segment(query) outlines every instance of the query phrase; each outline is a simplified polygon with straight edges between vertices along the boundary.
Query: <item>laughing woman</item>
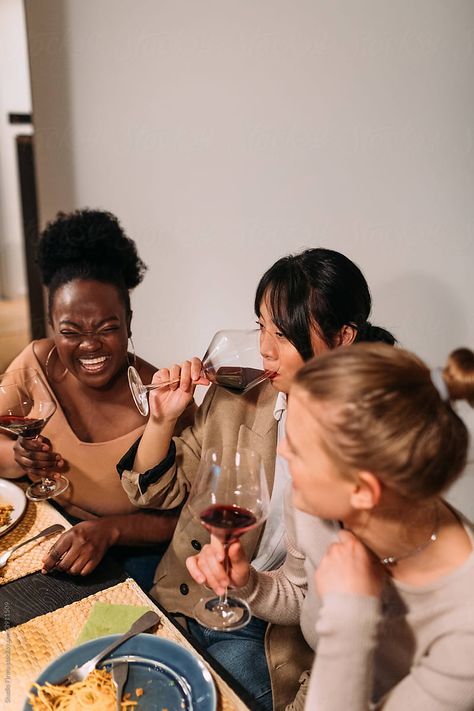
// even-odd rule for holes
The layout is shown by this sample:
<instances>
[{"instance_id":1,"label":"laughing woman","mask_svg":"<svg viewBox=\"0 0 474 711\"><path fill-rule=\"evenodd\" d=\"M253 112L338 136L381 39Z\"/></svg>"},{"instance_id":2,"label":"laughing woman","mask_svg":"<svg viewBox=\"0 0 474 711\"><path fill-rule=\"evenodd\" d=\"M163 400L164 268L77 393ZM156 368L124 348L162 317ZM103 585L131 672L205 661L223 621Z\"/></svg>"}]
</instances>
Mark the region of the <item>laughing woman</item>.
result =
<instances>
[{"instance_id":1,"label":"laughing woman","mask_svg":"<svg viewBox=\"0 0 474 711\"><path fill-rule=\"evenodd\" d=\"M138 256L134 242L126 236L116 218L108 212L85 210L69 214L62 214L46 228L40 239L38 257L44 285L48 287L48 309L52 338L33 342L14 360L9 369L33 367L41 372L56 402L56 411L44 428L41 436L34 440L19 437L16 441L0 435L0 476L11 478L26 475L33 481L55 471L67 474L70 484L65 493L56 499L68 515L80 522L62 535L45 561L45 570L55 567L72 574L85 575L93 570L111 545L135 546L169 540L177 519L173 516L149 515L138 511L129 501L116 477L115 463L144 430L145 424L135 407L128 388L127 365L132 359L145 381L150 379L157 369L128 351L132 316L129 291L140 283L146 267ZM137 573L138 551L128 547L120 552L132 575L146 574L140 581L148 588L146 580L158 558L146 550L141 573Z\"/></svg>"}]
</instances>

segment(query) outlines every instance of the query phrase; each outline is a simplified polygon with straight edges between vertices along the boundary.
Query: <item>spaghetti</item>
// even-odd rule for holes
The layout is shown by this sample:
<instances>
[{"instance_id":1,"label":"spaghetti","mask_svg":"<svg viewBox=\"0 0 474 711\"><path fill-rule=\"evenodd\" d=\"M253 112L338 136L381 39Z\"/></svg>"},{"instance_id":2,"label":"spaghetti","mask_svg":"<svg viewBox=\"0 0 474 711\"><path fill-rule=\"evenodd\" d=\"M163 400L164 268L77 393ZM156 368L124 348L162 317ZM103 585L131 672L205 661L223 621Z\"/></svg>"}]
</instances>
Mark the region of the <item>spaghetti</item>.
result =
<instances>
[{"instance_id":1,"label":"spaghetti","mask_svg":"<svg viewBox=\"0 0 474 711\"><path fill-rule=\"evenodd\" d=\"M14 509L13 505L7 504L9 505L0 505L0 527L8 525L11 521L11 514Z\"/></svg>"},{"instance_id":2,"label":"spaghetti","mask_svg":"<svg viewBox=\"0 0 474 711\"><path fill-rule=\"evenodd\" d=\"M34 711L81 711L85 709L92 711L116 711L116 690L110 673L103 669L94 669L83 681L74 683L67 686L56 686L47 682L43 685L33 684L36 690L36 694L31 692L28 696L29 703ZM137 702L125 697L121 703L121 711L131 711L137 708ZM124 696L129 697L130 693Z\"/></svg>"}]
</instances>

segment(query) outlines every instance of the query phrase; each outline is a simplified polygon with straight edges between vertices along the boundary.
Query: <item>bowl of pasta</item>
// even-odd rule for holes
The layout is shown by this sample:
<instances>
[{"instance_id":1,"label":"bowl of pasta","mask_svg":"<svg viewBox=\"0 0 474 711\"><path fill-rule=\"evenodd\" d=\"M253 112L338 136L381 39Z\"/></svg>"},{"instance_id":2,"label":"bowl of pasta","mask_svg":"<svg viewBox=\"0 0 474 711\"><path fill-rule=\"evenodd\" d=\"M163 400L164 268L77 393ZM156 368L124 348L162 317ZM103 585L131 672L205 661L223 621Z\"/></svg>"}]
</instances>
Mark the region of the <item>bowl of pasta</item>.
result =
<instances>
[{"instance_id":1,"label":"bowl of pasta","mask_svg":"<svg viewBox=\"0 0 474 711\"><path fill-rule=\"evenodd\" d=\"M54 682L63 677L74 667L88 660L113 641L119 635L110 635L89 641L66 652L49 665L32 685L22 711L78 711L83 708L92 711L116 711L116 693L111 671L114 664L126 661L129 667L128 678L122 694L122 711L216 711L216 691L210 672L200 659L187 649L169 640L148 634L139 634L123 644L83 681L67 686L55 686Z\"/></svg>"}]
</instances>

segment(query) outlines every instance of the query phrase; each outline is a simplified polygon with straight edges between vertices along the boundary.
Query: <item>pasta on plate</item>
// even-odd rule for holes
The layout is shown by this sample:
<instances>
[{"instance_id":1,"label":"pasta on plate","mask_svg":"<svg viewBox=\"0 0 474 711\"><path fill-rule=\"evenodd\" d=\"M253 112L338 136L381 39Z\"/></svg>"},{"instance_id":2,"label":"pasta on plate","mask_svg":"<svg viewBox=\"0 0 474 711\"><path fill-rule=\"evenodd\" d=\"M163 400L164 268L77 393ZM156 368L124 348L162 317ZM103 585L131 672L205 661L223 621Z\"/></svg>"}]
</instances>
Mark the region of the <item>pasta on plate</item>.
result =
<instances>
[{"instance_id":1,"label":"pasta on plate","mask_svg":"<svg viewBox=\"0 0 474 711\"><path fill-rule=\"evenodd\" d=\"M111 674L103 669L95 669L81 682L77 682L67 686L56 686L47 682L43 685L33 684L37 692L28 694L29 703L34 711L81 711L85 709L92 711L116 711L116 693ZM122 702L122 711L131 711L138 708L138 702L126 697ZM141 690L137 689L135 694L139 696Z\"/></svg>"},{"instance_id":2,"label":"pasta on plate","mask_svg":"<svg viewBox=\"0 0 474 711\"><path fill-rule=\"evenodd\" d=\"M10 504L5 505L0 505L0 528L9 524L11 520L11 515L14 509L14 507Z\"/></svg>"}]
</instances>

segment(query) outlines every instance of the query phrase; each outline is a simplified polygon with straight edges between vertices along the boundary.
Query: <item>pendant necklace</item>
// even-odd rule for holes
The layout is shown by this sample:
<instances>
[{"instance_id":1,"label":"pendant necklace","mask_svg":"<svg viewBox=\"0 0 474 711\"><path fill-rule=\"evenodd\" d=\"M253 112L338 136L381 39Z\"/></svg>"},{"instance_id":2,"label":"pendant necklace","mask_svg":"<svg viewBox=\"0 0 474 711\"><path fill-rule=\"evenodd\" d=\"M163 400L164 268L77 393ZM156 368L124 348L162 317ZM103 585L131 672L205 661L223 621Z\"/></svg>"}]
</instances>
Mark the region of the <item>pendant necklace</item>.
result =
<instances>
[{"instance_id":1,"label":"pendant necklace","mask_svg":"<svg viewBox=\"0 0 474 711\"><path fill-rule=\"evenodd\" d=\"M400 561L416 555L426 549L429 545L437 540L439 533L438 529L439 521L439 512L437 508L436 514L436 518L433 530L429 538L426 542L407 553L399 556L387 556L379 559L380 563L385 566L392 567L396 565Z\"/></svg>"}]
</instances>

